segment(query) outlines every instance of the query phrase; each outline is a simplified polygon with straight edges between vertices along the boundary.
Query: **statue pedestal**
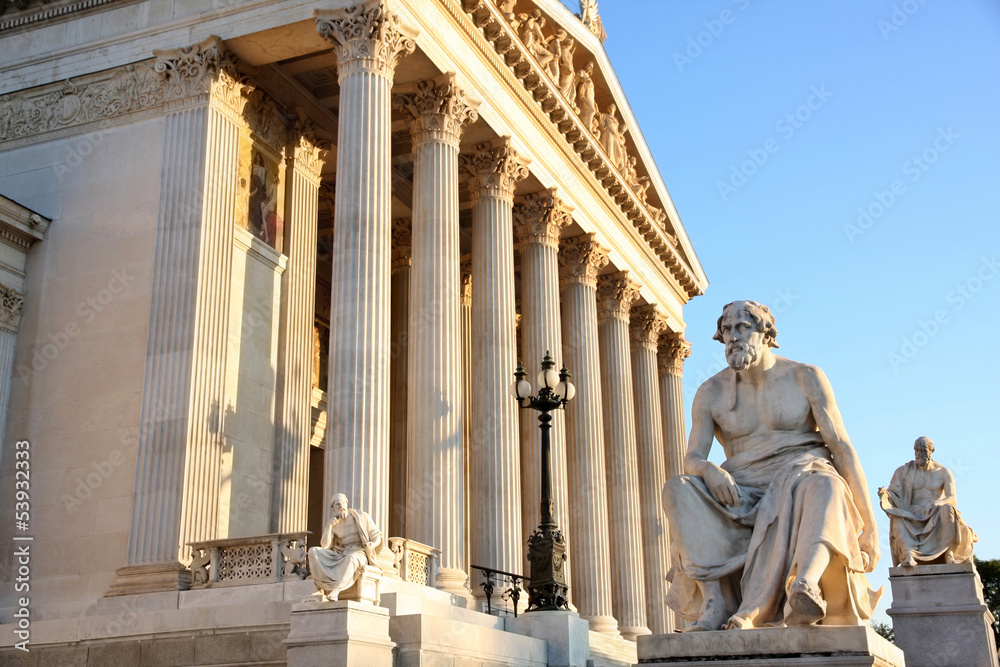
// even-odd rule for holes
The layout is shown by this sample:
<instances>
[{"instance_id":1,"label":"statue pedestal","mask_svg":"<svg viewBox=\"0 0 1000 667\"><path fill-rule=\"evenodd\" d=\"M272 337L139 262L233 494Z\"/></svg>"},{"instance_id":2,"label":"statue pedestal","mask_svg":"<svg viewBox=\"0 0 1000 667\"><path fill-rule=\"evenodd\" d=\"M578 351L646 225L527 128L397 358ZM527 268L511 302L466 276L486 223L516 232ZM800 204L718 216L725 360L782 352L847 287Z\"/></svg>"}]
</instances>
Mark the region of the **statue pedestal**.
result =
<instances>
[{"instance_id":1,"label":"statue pedestal","mask_svg":"<svg viewBox=\"0 0 1000 667\"><path fill-rule=\"evenodd\" d=\"M364 665L372 667L393 667L392 651L395 646L389 635L389 613L387 609L370 604L342 600L330 602L312 602L293 605L291 613L291 627L286 641L288 667L348 667L356 665Z\"/></svg>"},{"instance_id":2,"label":"statue pedestal","mask_svg":"<svg viewBox=\"0 0 1000 667\"><path fill-rule=\"evenodd\" d=\"M893 596L892 605L887 614L892 618L896 644L904 651L908 667L938 667L942 665L960 665L964 667L998 667L997 651L991 625L994 618L984 603L981 582L972 563L889 568Z\"/></svg>"},{"instance_id":3,"label":"statue pedestal","mask_svg":"<svg viewBox=\"0 0 1000 667\"><path fill-rule=\"evenodd\" d=\"M637 641L637 655L642 667L789 667L803 665L829 667L861 666L870 667L904 667L903 654L896 646L884 639L867 625L855 626L819 626L682 633L640 636Z\"/></svg>"},{"instance_id":4,"label":"statue pedestal","mask_svg":"<svg viewBox=\"0 0 1000 667\"><path fill-rule=\"evenodd\" d=\"M564 611L531 611L523 614L516 618L506 618L505 623L505 631L544 640L547 644L547 663L549 667L586 667L590 657L589 644L590 636L589 623L574 612Z\"/></svg>"}]
</instances>

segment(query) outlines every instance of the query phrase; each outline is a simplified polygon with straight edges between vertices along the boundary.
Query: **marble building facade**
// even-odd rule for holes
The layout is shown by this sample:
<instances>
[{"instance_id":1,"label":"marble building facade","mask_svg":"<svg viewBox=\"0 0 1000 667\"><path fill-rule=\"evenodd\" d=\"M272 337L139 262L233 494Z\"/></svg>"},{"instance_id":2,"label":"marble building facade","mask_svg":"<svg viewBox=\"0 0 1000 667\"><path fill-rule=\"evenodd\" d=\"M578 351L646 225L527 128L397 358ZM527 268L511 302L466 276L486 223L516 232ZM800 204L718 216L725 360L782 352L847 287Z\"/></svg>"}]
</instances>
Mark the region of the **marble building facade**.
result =
<instances>
[{"instance_id":1,"label":"marble building facade","mask_svg":"<svg viewBox=\"0 0 1000 667\"><path fill-rule=\"evenodd\" d=\"M553 422L553 486L557 522L568 537L570 600L600 646L674 629L663 603L670 550L659 494L667 478L679 473L686 439L683 414L684 304L709 284L602 46L605 35L593 1L574 13L556 0L367 0L200 2L181 0L33 0L0 14L0 375L0 413L6 421L0 463L1 636L6 647L18 643L17 538L30 536L30 646L53 653L176 650L202 656L246 640L247 663L281 664L280 641L295 588L293 567L242 586L210 586L220 542L284 560L320 532L330 495L342 491L405 549L427 548L426 595L433 603L480 610L484 602L479 567L526 574L525 543L538 521L540 439L534 415L520 413L507 391L519 359L533 377L546 351L573 373L577 397ZM20 441L30 453L30 524L15 524ZM447 615L428 601L416 616ZM510 655L496 664L536 664Z\"/></svg>"}]
</instances>

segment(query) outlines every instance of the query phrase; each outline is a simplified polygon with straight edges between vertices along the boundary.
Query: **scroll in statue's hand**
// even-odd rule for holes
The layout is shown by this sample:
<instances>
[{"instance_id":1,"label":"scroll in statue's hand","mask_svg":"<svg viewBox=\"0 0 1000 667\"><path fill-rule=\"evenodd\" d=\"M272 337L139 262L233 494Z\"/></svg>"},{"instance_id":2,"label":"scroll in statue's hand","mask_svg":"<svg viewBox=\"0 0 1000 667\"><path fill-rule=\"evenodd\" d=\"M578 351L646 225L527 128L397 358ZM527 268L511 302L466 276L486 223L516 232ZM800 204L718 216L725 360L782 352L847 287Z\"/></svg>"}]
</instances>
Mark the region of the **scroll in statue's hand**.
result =
<instances>
[{"instance_id":1,"label":"scroll in statue's hand","mask_svg":"<svg viewBox=\"0 0 1000 667\"><path fill-rule=\"evenodd\" d=\"M740 493L739 488L729 473L715 465L709 464L703 472L703 478L709 490L715 499L722 504L730 506L736 506L740 504Z\"/></svg>"}]
</instances>

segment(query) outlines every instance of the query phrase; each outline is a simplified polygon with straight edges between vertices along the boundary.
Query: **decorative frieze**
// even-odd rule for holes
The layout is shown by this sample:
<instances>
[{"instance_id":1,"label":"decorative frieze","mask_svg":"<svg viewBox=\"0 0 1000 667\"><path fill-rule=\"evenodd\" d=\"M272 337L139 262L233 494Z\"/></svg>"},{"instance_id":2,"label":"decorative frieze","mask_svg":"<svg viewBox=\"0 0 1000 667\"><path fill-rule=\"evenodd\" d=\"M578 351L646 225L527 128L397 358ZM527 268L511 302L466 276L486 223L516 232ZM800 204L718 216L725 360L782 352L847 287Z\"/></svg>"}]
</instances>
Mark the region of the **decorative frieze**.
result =
<instances>
[{"instance_id":1,"label":"decorative frieze","mask_svg":"<svg viewBox=\"0 0 1000 667\"><path fill-rule=\"evenodd\" d=\"M339 79L351 72L359 69L376 72L388 77L392 76L400 59L414 50L416 32L401 23L398 15L390 10L385 0L365 0L360 3L343 9L328 11L317 9L315 13L318 33L334 46L337 54Z\"/></svg>"},{"instance_id":2,"label":"decorative frieze","mask_svg":"<svg viewBox=\"0 0 1000 667\"><path fill-rule=\"evenodd\" d=\"M576 237L562 240L559 253L560 268L560 281L561 289L565 289L569 284L582 283L596 289L598 273L610 263L609 250L598 241L596 233L587 233Z\"/></svg>"},{"instance_id":3,"label":"decorative frieze","mask_svg":"<svg viewBox=\"0 0 1000 667\"><path fill-rule=\"evenodd\" d=\"M527 177L530 160L521 156L513 147L510 137L499 137L491 141L476 145L470 154L461 156L460 160L461 166L471 175L467 183L472 201L488 196L500 198L512 201L517 183Z\"/></svg>"},{"instance_id":4,"label":"decorative frieze","mask_svg":"<svg viewBox=\"0 0 1000 667\"><path fill-rule=\"evenodd\" d=\"M554 187L542 192L530 194L520 198L513 208L513 216L515 232L520 243L538 243L558 248L561 231L572 223L572 207L562 201Z\"/></svg>"},{"instance_id":5,"label":"decorative frieze","mask_svg":"<svg viewBox=\"0 0 1000 667\"><path fill-rule=\"evenodd\" d=\"M415 146L429 140L444 141L457 147L464 128L478 118L477 108L480 103L469 99L462 89L455 84L455 74L447 73L434 78L419 82L393 97L393 105L409 114L412 141Z\"/></svg>"},{"instance_id":6,"label":"decorative frieze","mask_svg":"<svg viewBox=\"0 0 1000 667\"><path fill-rule=\"evenodd\" d=\"M630 278L628 270L598 277L597 289L598 315L599 321L612 317L629 322L632 303L640 297L640 284Z\"/></svg>"},{"instance_id":7,"label":"decorative frieze","mask_svg":"<svg viewBox=\"0 0 1000 667\"><path fill-rule=\"evenodd\" d=\"M667 321L666 314L657 304L647 304L633 308L630 318L630 332L633 346L651 350L655 353L661 333L667 330Z\"/></svg>"},{"instance_id":8,"label":"decorative frieze","mask_svg":"<svg viewBox=\"0 0 1000 667\"><path fill-rule=\"evenodd\" d=\"M683 364L685 359L691 356L691 343L685 340L683 333L671 333L660 338L659 345L658 366L660 374L669 374L683 376Z\"/></svg>"}]
</instances>

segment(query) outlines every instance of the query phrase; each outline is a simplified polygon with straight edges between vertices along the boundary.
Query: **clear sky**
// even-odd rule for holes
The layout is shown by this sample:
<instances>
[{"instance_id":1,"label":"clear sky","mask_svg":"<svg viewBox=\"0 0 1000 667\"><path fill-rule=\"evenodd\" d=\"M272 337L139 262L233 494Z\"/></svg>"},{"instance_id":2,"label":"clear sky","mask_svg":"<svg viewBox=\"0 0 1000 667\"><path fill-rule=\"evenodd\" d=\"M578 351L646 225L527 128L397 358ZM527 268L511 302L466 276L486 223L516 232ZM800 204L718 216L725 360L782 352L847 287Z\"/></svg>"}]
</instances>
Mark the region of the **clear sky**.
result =
<instances>
[{"instance_id":1,"label":"clear sky","mask_svg":"<svg viewBox=\"0 0 1000 667\"><path fill-rule=\"evenodd\" d=\"M1000 415L1000 177L1000 3L993 0L602 0L598 9L609 37L604 45L711 284L705 294L686 305L687 336L694 348L684 372L687 408L699 383L724 365L721 344L710 340L723 305L735 299L755 299L775 309L781 355L820 366L829 377L849 433L865 469L873 503L877 486L887 485L895 468L912 458L913 439L924 434L936 441L936 458L955 472L960 512L980 537L976 552L980 558L1000 558L1000 514L997 510L996 418ZM870 581L887 587L878 618L889 604L887 517L877 508L883 557Z\"/></svg>"}]
</instances>

